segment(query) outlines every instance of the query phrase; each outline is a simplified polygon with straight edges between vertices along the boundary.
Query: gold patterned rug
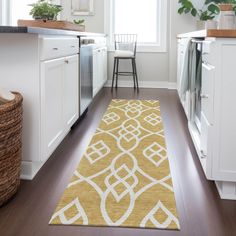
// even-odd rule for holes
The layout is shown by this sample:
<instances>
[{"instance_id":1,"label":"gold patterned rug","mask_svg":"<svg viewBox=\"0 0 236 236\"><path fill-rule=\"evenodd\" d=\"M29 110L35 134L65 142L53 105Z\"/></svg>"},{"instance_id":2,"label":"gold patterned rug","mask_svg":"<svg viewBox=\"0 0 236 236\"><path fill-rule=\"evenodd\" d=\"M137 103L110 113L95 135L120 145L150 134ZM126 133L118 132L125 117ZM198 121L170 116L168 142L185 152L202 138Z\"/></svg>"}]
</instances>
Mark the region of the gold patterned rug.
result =
<instances>
[{"instance_id":1,"label":"gold patterned rug","mask_svg":"<svg viewBox=\"0 0 236 236\"><path fill-rule=\"evenodd\" d=\"M160 106L158 101L150 100L112 100L90 144L61 199L51 219L50 224L55 225L74 225L107 226L133 227L167 229L180 229L173 187L167 154L163 125L160 110Z\"/></svg>"}]
</instances>

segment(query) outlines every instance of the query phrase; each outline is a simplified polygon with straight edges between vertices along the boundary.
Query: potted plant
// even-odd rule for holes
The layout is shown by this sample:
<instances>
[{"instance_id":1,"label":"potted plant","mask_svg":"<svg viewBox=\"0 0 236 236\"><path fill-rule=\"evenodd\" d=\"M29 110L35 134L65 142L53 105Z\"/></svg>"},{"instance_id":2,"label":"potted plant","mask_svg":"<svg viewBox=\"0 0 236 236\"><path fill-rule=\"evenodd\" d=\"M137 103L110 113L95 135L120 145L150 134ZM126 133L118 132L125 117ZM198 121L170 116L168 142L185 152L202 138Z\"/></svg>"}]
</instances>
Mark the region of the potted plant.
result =
<instances>
[{"instance_id":1,"label":"potted plant","mask_svg":"<svg viewBox=\"0 0 236 236\"><path fill-rule=\"evenodd\" d=\"M214 3L218 5L221 11L235 11L236 13L236 0L208 0L209 3Z\"/></svg>"},{"instance_id":2,"label":"potted plant","mask_svg":"<svg viewBox=\"0 0 236 236\"><path fill-rule=\"evenodd\" d=\"M218 4L219 8L220 8L219 25L219 29L235 29L236 25L235 23L236 5L236 0L207 0L212 3Z\"/></svg>"},{"instance_id":3,"label":"potted plant","mask_svg":"<svg viewBox=\"0 0 236 236\"><path fill-rule=\"evenodd\" d=\"M58 15L63 9L61 5L58 5L52 4L52 0L38 0L36 3L32 4L29 5L33 7L32 8L30 12L30 16L31 14L33 18L37 20L37 19L41 19L46 21L47 20L57 20L57 17Z\"/></svg>"},{"instance_id":4,"label":"potted plant","mask_svg":"<svg viewBox=\"0 0 236 236\"><path fill-rule=\"evenodd\" d=\"M211 28L216 28L216 21L213 21L217 14L218 15L220 10L218 6L214 1L208 0L205 1L201 9L197 9L191 1L192 0L179 0L180 8L178 9L178 13L181 14L189 14L189 13L194 17L198 17L198 28L205 28L208 24L210 27Z\"/></svg>"},{"instance_id":5,"label":"potted plant","mask_svg":"<svg viewBox=\"0 0 236 236\"><path fill-rule=\"evenodd\" d=\"M85 20L83 19L76 19L72 22L74 22L74 24L80 25L84 25Z\"/></svg>"}]
</instances>

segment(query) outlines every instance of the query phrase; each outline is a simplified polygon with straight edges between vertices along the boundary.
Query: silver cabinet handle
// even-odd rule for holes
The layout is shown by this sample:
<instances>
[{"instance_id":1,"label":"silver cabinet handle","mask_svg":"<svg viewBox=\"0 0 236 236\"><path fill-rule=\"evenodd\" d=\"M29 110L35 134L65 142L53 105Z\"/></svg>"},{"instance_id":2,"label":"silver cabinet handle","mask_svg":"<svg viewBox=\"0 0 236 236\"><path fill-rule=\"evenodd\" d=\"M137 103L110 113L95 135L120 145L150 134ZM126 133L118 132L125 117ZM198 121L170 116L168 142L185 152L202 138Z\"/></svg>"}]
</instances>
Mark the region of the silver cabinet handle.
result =
<instances>
[{"instance_id":1,"label":"silver cabinet handle","mask_svg":"<svg viewBox=\"0 0 236 236\"><path fill-rule=\"evenodd\" d=\"M75 48L75 46L73 45L71 45L71 48Z\"/></svg>"},{"instance_id":2,"label":"silver cabinet handle","mask_svg":"<svg viewBox=\"0 0 236 236\"><path fill-rule=\"evenodd\" d=\"M202 94L199 96L203 99L208 99L209 97L210 96L206 94Z\"/></svg>"},{"instance_id":3,"label":"silver cabinet handle","mask_svg":"<svg viewBox=\"0 0 236 236\"><path fill-rule=\"evenodd\" d=\"M203 159L207 157L207 155L203 152L205 151L201 150L201 158Z\"/></svg>"},{"instance_id":4,"label":"silver cabinet handle","mask_svg":"<svg viewBox=\"0 0 236 236\"><path fill-rule=\"evenodd\" d=\"M53 47L53 50L57 50L59 49L55 47L54 49Z\"/></svg>"},{"instance_id":5,"label":"silver cabinet handle","mask_svg":"<svg viewBox=\"0 0 236 236\"><path fill-rule=\"evenodd\" d=\"M216 68L207 62L205 61L203 61L202 64L203 68L208 69L206 70L210 71L214 69Z\"/></svg>"}]
</instances>

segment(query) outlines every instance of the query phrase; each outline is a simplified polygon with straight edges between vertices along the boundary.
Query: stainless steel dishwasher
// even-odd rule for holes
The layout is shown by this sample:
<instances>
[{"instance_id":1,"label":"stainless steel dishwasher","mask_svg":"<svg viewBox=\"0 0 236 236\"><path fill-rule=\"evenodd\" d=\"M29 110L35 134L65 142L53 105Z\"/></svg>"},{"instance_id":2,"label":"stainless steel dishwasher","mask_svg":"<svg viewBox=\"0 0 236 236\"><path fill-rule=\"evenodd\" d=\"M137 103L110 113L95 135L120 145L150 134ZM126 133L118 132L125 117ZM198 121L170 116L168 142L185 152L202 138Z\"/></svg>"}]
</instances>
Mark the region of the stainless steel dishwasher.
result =
<instances>
[{"instance_id":1,"label":"stainless steel dishwasher","mask_svg":"<svg viewBox=\"0 0 236 236\"><path fill-rule=\"evenodd\" d=\"M86 37L81 37L80 40L80 116L87 111L88 107L92 101L93 97L93 56L94 40Z\"/></svg>"}]
</instances>

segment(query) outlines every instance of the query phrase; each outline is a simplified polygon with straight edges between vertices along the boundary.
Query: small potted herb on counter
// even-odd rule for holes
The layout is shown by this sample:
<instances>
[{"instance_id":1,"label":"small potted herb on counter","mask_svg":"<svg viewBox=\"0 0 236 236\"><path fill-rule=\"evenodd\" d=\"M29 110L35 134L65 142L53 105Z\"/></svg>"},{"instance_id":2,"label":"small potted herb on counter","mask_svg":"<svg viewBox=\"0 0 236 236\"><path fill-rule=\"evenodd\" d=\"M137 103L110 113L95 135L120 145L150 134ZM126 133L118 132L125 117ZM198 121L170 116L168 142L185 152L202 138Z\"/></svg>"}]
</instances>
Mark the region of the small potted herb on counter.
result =
<instances>
[{"instance_id":1,"label":"small potted herb on counter","mask_svg":"<svg viewBox=\"0 0 236 236\"><path fill-rule=\"evenodd\" d=\"M80 31L85 31L85 24L84 26L85 20L83 19L76 19L72 22L75 24L80 28Z\"/></svg>"},{"instance_id":2,"label":"small potted herb on counter","mask_svg":"<svg viewBox=\"0 0 236 236\"><path fill-rule=\"evenodd\" d=\"M51 3L53 2L50 0L38 0L36 3L32 4L29 5L32 6L30 13L35 20L40 19L45 21L50 20L57 20L57 17L58 15L63 9L61 5L56 5Z\"/></svg>"},{"instance_id":3,"label":"small potted herb on counter","mask_svg":"<svg viewBox=\"0 0 236 236\"><path fill-rule=\"evenodd\" d=\"M85 21L84 19L75 19L73 22L78 25L83 25Z\"/></svg>"}]
</instances>

